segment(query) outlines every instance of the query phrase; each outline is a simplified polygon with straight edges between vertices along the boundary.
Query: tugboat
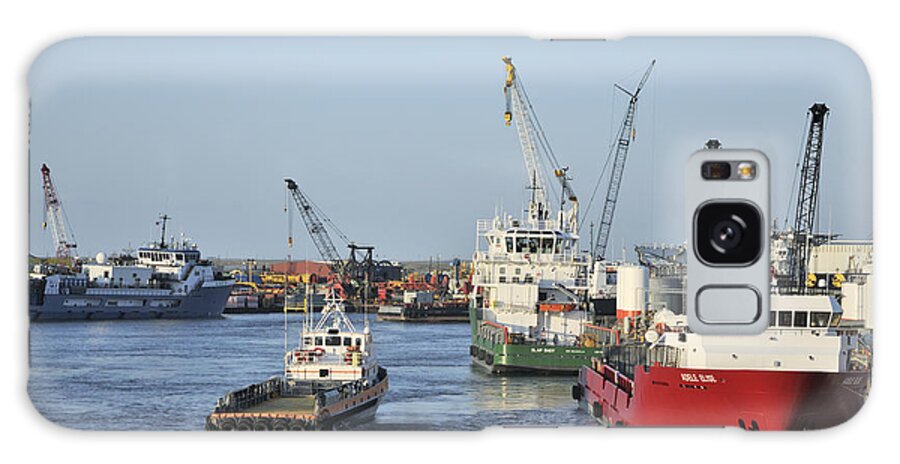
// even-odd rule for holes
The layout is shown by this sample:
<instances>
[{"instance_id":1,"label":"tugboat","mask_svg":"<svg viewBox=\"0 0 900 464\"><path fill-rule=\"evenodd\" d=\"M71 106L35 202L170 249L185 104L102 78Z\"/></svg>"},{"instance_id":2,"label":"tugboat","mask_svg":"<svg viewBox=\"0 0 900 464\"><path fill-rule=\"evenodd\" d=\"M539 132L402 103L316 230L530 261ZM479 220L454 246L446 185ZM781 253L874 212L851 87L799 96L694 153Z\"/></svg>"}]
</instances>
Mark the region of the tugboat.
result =
<instances>
[{"instance_id":1,"label":"tugboat","mask_svg":"<svg viewBox=\"0 0 900 464\"><path fill-rule=\"evenodd\" d=\"M662 311L633 332L623 334L623 343L608 348L604 356L593 359L591 365L580 368L578 383L573 388L573 398L602 424L613 426L737 426L746 430L789 430L826 428L846 421L862 407L869 389L872 353L866 331L841 325L842 309L832 295L772 295L769 328L758 336L719 336L701 335L689 332L685 316Z\"/></svg>"},{"instance_id":2,"label":"tugboat","mask_svg":"<svg viewBox=\"0 0 900 464\"><path fill-rule=\"evenodd\" d=\"M346 315L343 301L333 294L329 297L318 321L312 326L313 313L309 311L300 336L299 346L284 353L284 374L227 394L218 400L215 409L207 418L206 430L318 430L349 426L371 420L388 389L387 371L378 364L371 332L367 320L362 331L357 330Z\"/></svg>"}]
</instances>

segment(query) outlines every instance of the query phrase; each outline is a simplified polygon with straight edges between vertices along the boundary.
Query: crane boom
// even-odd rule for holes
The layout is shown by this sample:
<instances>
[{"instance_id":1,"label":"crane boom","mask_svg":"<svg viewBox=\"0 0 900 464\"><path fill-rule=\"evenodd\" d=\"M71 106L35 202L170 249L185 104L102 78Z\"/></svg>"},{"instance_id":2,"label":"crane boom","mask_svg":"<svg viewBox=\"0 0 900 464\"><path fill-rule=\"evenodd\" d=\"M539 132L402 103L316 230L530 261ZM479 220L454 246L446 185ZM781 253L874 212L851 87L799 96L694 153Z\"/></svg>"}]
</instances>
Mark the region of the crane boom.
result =
<instances>
[{"instance_id":1,"label":"crane boom","mask_svg":"<svg viewBox=\"0 0 900 464\"><path fill-rule=\"evenodd\" d=\"M517 70L509 56L501 58L506 66L506 79L504 87L504 93L506 101L506 110L504 114L505 123L509 127L514 121L524 158L531 194L528 210L528 219L534 225L547 220L552 212L547 200L544 178L544 167L541 161L542 152L550 163L553 174L561 184L561 195L559 205L559 227L572 231L577 231L577 199L570 182L571 178L567 174L568 168L560 166L554 155L522 83L518 78ZM565 205L568 200L572 205L570 212L565 212Z\"/></svg>"},{"instance_id":2,"label":"crane boom","mask_svg":"<svg viewBox=\"0 0 900 464\"><path fill-rule=\"evenodd\" d=\"M288 189L302 217L308 232L315 246L323 259L329 263L336 275L342 275L344 270L344 262L341 258L323 222L316 212L311 203L304 193L300 190L296 182L292 179L286 177L285 181Z\"/></svg>"},{"instance_id":3,"label":"crane boom","mask_svg":"<svg viewBox=\"0 0 900 464\"><path fill-rule=\"evenodd\" d=\"M656 61L654 59L644 73L635 90L631 92L616 84L615 87L629 96L629 102L624 119L619 129L617 142L613 149L615 150L614 157L607 194L605 199L597 236L595 252L595 259L602 260L606 255L608 242L627 156L630 145L635 136L633 127L639 95L648 80Z\"/></svg>"},{"instance_id":4,"label":"crane boom","mask_svg":"<svg viewBox=\"0 0 900 464\"><path fill-rule=\"evenodd\" d=\"M805 292L809 255L812 244L817 208L825 123L830 109L823 103L815 103L808 109L809 119L809 126L800 175L800 179L793 232L794 236L790 252L789 266L792 284L801 292Z\"/></svg>"},{"instance_id":5,"label":"crane boom","mask_svg":"<svg viewBox=\"0 0 900 464\"><path fill-rule=\"evenodd\" d=\"M72 257L72 252L77 246L74 239L74 235L69 232L66 224L61 201L57 191L52 181L49 168L46 164L42 164L41 171L43 187L46 219L43 225L44 229L49 224L55 248L55 253L57 258L68 259Z\"/></svg>"},{"instance_id":6,"label":"crane boom","mask_svg":"<svg viewBox=\"0 0 900 464\"><path fill-rule=\"evenodd\" d=\"M507 75L504 91L507 107L504 116L507 127L514 121L519 138L530 184L531 196L528 209L528 219L534 223L545 220L549 214L548 206L546 203L543 178L540 168L540 161L535 137L536 129L532 120L524 92L516 75L516 69L509 57L502 57L506 65Z\"/></svg>"}]
</instances>

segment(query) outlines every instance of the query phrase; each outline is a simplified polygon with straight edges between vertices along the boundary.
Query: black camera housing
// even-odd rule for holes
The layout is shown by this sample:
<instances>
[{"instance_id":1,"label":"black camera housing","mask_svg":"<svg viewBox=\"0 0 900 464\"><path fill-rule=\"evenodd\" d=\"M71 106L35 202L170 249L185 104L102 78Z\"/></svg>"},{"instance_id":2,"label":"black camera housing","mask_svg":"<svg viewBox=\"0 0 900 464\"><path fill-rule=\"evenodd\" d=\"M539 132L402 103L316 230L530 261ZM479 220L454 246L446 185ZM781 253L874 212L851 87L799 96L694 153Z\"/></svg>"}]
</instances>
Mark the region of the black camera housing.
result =
<instances>
[{"instance_id":1,"label":"black camera housing","mask_svg":"<svg viewBox=\"0 0 900 464\"><path fill-rule=\"evenodd\" d=\"M694 247L696 256L707 265L716 266L749 266L758 260L762 251L764 229L759 209L751 203L732 201L716 201L705 203L698 208L694 216Z\"/></svg>"}]
</instances>

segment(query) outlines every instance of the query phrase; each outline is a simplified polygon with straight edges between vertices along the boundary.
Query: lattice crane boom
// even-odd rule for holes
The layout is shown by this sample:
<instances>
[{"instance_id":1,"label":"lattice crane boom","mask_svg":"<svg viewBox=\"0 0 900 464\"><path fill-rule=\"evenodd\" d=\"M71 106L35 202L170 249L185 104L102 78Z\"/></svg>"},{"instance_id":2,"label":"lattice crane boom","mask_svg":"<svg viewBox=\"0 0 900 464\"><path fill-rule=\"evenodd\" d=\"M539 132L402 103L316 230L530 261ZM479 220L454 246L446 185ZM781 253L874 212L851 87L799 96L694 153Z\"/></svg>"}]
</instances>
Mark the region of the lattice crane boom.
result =
<instances>
[{"instance_id":1,"label":"lattice crane boom","mask_svg":"<svg viewBox=\"0 0 900 464\"><path fill-rule=\"evenodd\" d=\"M789 268L791 272L792 285L801 292L805 290L810 249L812 245L817 210L825 125L829 109L824 103L815 103L808 109L809 119L808 133L800 173L799 188L795 213L792 244L789 255Z\"/></svg>"},{"instance_id":2,"label":"lattice crane boom","mask_svg":"<svg viewBox=\"0 0 900 464\"><path fill-rule=\"evenodd\" d=\"M69 231L65 218L60 197L52 181L49 168L46 164L42 164L41 171L44 197L45 214L46 218L42 226L45 228L49 225L55 248L55 253L57 258L67 259L72 258L72 254L77 245L74 239L74 235Z\"/></svg>"},{"instance_id":3,"label":"lattice crane boom","mask_svg":"<svg viewBox=\"0 0 900 464\"><path fill-rule=\"evenodd\" d=\"M505 122L507 126L515 124L525 163L531 194L528 210L528 219L535 225L550 218L552 210L547 200L546 186L544 177L545 169L541 159L543 155L549 161L553 174L560 184L562 191L559 204L559 227L577 232L577 199L570 182L571 178L567 174L568 168L560 166L536 115L523 85L517 74L517 70L510 57L502 57L503 61L506 65L506 79L504 87L504 93L506 101ZM565 205L568 200L572 205L571 211L565 212Z\"/></svg>"},{"instance_id":4,"label":"lattice crane boom","mask_svg":"<svg viewBox=\"0 0 900 464\"><path fill-rule=\"evenodd\" d=\"M533 123L525 93L516 75L516 69L509 57L502 57L506 65L507 75L504 91L506 102L505 122L508 127L514 120L520 143L530 184L531 196L528 209L528 218L533 222L546 220L549 214L549 210L545 196L545 189L538 150L536 136L537 129Z\"/></svg>"},{"instance_id":5,"label":"lattice crane boom","mask_svg":"<svg viewBox=\"0 0 900 464\"><path fill-rule=\"evenodd\" d=\"M292 179L286 177L285 181L288 189L300 213L307 230L316 248L321 256L325 261L329 262L335 274L341 276L344 272L344 262L341 258L327 230L323 221L317 213L311 202L299 188L296 182Z\"/></svg>"},{"instance_id":6,"label":"lattice crane boom","mask_svg":"<svg viewBox=\"0 0 900 464\"><path fill-rule=\"evenodd\" d=\"M605 259L610 234L620 188L628 153L631 143L635 139L634 122L639 96L651 73L656 61L654 59L644 73L635 90L631 92L617 84L614 86L629 96L629 101L625 116L619 129L616 144L613 148L615 150L608 188L597 234L595 253L595 258L599 260Z\"/></svg>"}]
</instances>

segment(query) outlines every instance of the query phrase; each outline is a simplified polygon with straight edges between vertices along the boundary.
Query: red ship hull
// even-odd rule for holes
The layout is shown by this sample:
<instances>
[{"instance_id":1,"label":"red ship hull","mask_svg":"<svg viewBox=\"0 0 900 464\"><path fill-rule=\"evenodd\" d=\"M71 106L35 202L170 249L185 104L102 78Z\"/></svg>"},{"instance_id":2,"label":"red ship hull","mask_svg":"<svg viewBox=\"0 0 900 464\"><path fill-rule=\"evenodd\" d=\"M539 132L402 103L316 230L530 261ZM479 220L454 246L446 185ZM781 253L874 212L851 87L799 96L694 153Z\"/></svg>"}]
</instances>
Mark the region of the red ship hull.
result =
<instances>
[{"instance_id":1,"label":"red ship hull","mask_svg":"<svg viewBox=\"0 0 900 464\"><path fill-rule=\"evenodd\" d=\"M606 365L596 363L596 368L582 367L573 394L583 407L604 424L618 426L736 426L750 430L790 430L826 428L847 421L862 407L869 384L869 372L845 372L839 373L817 372L752 370L692 369L656 366L636 367L633 380Z\"/></svg>"}]
</instances>

